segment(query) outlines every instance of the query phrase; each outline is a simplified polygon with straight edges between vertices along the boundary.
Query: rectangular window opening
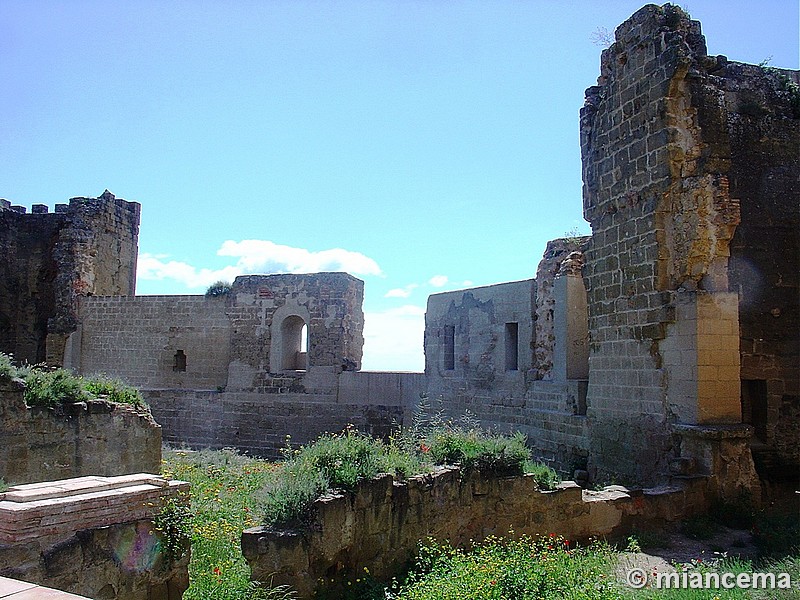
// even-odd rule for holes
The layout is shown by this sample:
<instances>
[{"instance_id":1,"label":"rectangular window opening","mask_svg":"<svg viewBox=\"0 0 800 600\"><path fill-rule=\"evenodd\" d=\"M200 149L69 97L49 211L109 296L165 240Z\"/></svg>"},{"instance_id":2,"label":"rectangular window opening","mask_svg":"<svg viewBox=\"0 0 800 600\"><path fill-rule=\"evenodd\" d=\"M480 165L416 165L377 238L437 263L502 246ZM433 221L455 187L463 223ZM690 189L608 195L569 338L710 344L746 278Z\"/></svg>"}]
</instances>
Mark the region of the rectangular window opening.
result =
<instances>
[{"instance_id":1,"label":"rectangular window opening","mask_svg":"<svg viewBox=\"0 0 800 600\"><path fill-rule=\"evenodd\" d=\"M519 328L517 322L505 323L505 369L508 371L514 371L518 370L518 364Z\"/></svg>"},{"instance_id":2,"label":"rectangular window opening","mask_svg":"<svg viewBox=\"0 0 800 600\"><path fill-rule=\"evenodd\" d=\"M444 370L454 370L455 366L455 326L444 326Z\"/></svg>"},{"instance_id":3,"label":"rectangular window opening","mask_svg":"<svg viewBox=\"0 0 800 600\"><path fill-rule=\"evenodd\" d=\"M176 351L174 356L173 371L176 372L186 372L186 356L183 350L180 349Z\"/></svg>"},{"instance_id":4,"label":"rectangular window opening","mask_svg":"<svg viewBox=\"0 0 800 600\"><path fill-rule=\"evenodd\" d=\"M746 424L752 425L755 431L754 436L757 441L763 442L767 442L768 404L768 399L767 384L766 380L741 380L741 387L742 422Z\"/></svg>"}]
</instances>

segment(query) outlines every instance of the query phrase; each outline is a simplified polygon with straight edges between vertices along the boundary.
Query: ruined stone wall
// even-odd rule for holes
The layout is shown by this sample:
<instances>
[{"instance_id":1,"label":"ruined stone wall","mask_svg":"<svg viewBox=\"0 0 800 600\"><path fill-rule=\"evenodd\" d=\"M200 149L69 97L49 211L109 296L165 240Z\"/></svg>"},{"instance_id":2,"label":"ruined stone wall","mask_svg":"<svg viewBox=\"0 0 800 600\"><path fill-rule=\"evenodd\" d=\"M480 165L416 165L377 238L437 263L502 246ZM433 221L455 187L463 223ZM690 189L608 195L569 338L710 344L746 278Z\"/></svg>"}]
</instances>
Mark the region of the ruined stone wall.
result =
<instances>
[{"instance_id":1,"label":"ruined stone wall","mask_svg":"<svg viewBox=\"0 0 800 600\"><path fill-rule=\"evenodd\" d=\"M363 342L363 281L344 273L317 273L310 275L254 275L237 277L229 296L228 313L233 331L231 339L231 365L228 386L230 390L273 392L282 385L272 376L283 371L306 370L310 376L315 371L336 374L344 370L360 370ZM295 368L286 367L286 357L282 355L286 324L301 320L308 328L308 353Z\"/></svg>"},{"instance_id":2,"label":"ruined stone wall","mask_svg":"<svg viewBox=\"0 0 800 600\"><path fill-rule=\"evenodd\" d=\"M77 299L82 296L105 294L134 294L140 207L138 203L123 201L107 191L98 198L73 198L68 205L57 205L55 213L49 213L46 206L34 205L30 215L21 207L11 207L7 201L0 202L0 351L13 354L18 362L62 364L65 339L77 326Z\"/></svg>"},{"instance_id":3,"label":"ruined stone wall","mask_svg":"<svg viewBox=\"0 0 800 600\"><path fill-rule=\"evenodd\" d=\"M736 150L748 126L740 108L748 104L741 90L761 86L764 78L747 68L707 54L700 26L677 7L647 5L616 30L616 42L602 54L599 84L589 89L581 118L585 216L594 230L584 270L589 300L591 345L588 402L593 470L600 474L651 482L664 474L669 457L681 454L669 424L740 424L738 315L736 291L742 304L749 302L746 286L737 286L728 266L732 240L739 224L760 213L756 230L788 213L796 214L797 196L784 173L796 171L797 121L790 113L790 98L770 95L770 135L783 142L766 142L777 152L745 167L743 150ZM778 209L776 200L761 200L771 181L795 197ZM759 192L744 193L750 179L757 181ZM737 250L748 260L748 244L742 239ZM783 306L792 306L790 288L782 298ZM775 245L768 253L777 256Z\"/></svg>"},{"instance_id":4,"label":"ruined stone wall","mask_svg":"<svg viewBox=\"0 0 800 600\"><path fill-rule=\"evenodd\" d=\"M751 405L744 419L755 426L755 442L760 446L756 460L765 459L772 476L800 472L800 183L800 92L790 84L800 84L800 72L765 69L758 66L726 63L719 87L724 91L731 159L729 182L731 196L740 199L741 221L730 243L729 281L731 292L738 292L742 383ZM765 403L766 423L752 414L760 409L751 403Z\"/></svg>"},{"instance_id":5,"label":"ruined stone wall","mask_svg":"<svg viewBox=\"0 0 800 600\"><path fill-rule=\"evenodd\" d=\"M553 377L553 355L556 344L554 324L555 300L553 282L561 263L574 248L571 244L556 242L549 245L538 271L547 288L544 297L538 297L539 280L530 280L432 295L429 299L426 314L425 344L427 392L434 411L441 410L456 418L469 414L480 420L483 426L503 431L522 431L537 456L570 476L576 468L585 468L588 446L584 406L586 390L584 382ZM507 369L507 323L517 323L518 352L516 370Z\"/></svg>"},{"instance_id":6,"label":"ruined stone wall","mask_svg":"<svg viewBox=\"0 0 800 600\"><path fill-rule=\"evenodd\" d=\"M289 585L298 592L300 598L311 598L316 585L337 578L350 581L363 575L365 566L373 577L386 581L401 573L418 548L418 542L430 538L462 548L490 536L548 535L555 532L572 541L598 536L620 537L628 534L632 527L661 529L665 523L681 520L706 508L702 479L682 487L630 491L617 485L597 492L582 490L573 482L565 482L552 492L539 492L533 477L485 478L474 472L465 477L457 468L447 468L430 475L412 477L404 482L393 482L391 475L380 475L376 479L361 482L353 495L330 494L314 502L311 524L305 530L276 530L260 527L245 530L242 537L242 550L255 580Z\"/></svg>"},{"instance_id":7,"label":"ruined stone wall","mask_svg":"<svg viewBox=\"0 0 800 600\"><path fill-rule=\"evenodd\" d=\"M167 501L188 502L189 485L185 482L167 481L155 475L134 474L120 477L86 477L15 486L0 495L0 574L97 599L132 600L180 600L189 583L188 572L189 553L187 547L183 556L171 559L164 553L164 535L155 529L153 520ZM48 590L38 589L22 593L20 597L51 598Z\"/></svg>"},{"instance_id":8,"label":"ruined stone wall","mask_svg":"<svg viewBox=\"0 0 800 600\"><path fill-rule=\"evenodd\" d=\"M161 428L150 415L127 406L96 400L65 407L65 414L57 414L52 410L41 408L27 408L23 400L24 385L15 381L0 384L0 476L7 484L22 484L89 475L119 475L142 472L159 473L161 457Z\"/></svg>"}]
</instances>

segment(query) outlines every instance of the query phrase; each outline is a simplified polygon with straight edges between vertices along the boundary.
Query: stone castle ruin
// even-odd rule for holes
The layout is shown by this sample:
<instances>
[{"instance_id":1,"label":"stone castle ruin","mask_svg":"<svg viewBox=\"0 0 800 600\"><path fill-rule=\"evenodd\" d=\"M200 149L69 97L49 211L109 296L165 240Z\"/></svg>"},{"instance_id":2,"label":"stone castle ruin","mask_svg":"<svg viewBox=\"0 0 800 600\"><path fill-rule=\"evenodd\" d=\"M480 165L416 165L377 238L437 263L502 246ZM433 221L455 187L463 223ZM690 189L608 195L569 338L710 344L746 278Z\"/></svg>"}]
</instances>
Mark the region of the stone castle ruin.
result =
<instances>
[{"instance_id":1,"label":"stone castle ruin","mask_svg":"<svg viewBox=\"0 0 800 600\"><path fill-rule=\"evenodd\" d=\"M198 446L231 447L272 456L287 442L303 443L350 424L380 436L408 418L423 392L455 416L468 410L488 426L523 431L536 452L564 473L584 479L651 485L705 477L710 495L734 496L744 490L758 497L764 482L796 481L800 467L800 153L800 73L708 57L699 25L677 7L646 5L617 29L615 43L603 52L598 85L588 88L580 118L585 218L592 226L591 236L550 241L534 279L433 295L428 302L425 331L425 374L361 372L363 282L344 273L236 277L231 290L219 296L134 296L139 206L106 193L95 199L75 198L51 214L36 204L30 212L0 202L0 350L23 360L63 365L79 373L108 373L142 388L167 441Z\"/></svg>"}]
</instances>

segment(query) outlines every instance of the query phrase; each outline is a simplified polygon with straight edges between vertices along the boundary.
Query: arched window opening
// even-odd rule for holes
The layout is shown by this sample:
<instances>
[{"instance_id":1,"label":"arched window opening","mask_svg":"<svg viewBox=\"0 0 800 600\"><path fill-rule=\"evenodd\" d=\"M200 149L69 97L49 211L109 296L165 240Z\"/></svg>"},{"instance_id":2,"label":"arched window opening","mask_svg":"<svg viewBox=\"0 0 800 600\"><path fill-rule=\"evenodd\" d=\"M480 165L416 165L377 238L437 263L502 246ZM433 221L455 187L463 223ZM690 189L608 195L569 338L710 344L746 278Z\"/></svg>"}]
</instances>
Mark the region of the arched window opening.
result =
<instances>
[{"instance_id":1,"label":"arched window opening","mask_svg":"<svg viewBox=\"0 0 800 600\"><path fill-rule=\"evenodd\" d=\"M281 369L286 370L307 370L307 326L301 317L292 315L286 318L281 325L281 338L282 342L281 353Z\"/></svg>"}]
</instances>

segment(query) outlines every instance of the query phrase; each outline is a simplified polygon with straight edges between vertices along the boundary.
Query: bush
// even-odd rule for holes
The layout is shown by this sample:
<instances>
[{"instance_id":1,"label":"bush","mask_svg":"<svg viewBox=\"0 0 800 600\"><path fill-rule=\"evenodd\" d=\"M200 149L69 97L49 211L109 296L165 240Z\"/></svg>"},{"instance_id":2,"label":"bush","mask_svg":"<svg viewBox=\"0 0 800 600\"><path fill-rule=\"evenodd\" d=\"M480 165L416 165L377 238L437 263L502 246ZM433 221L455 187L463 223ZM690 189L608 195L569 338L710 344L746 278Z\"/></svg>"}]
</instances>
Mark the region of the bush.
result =
<instances>
[{"instance_id":1,"label":"bush","mask_svg":"<svg viewBox=\"0 0 800 600\"><path fill-rule=\"evenodd\" d=\"M524 471L533 477L537 484L539 490L553 490L561 481L561 479L555 470L541 463L530 461L526 461Z\"/></svg>"},{"instance_id":2,"label":"bush","mask_svg":"<svg viewBox=\"0 0 800 600\"><path fill-rule=\"evenodd\" d=\"M231 292L233 286L228 282L220 280L210 285L207 289L205 295L208 297L217 297L225 295Z\"/></svg>"},{"instance_id":3,"label":"bush","mask_svg":"<svg viewBox=\"0 0 800 600\"><path fill-rule=\"evenodd\" d=\"M519 433L509 436L496 435L477 430L463 430L456 427L434 433L431 438L429 450L435 464L459 464L466 473L473 469L485 473L500 476L518 475L523 473L525 463L530 457L530 451L525 444L525 437Z\"/></svg>"},{"instance_id":4,"label":"bush","mask_svg":"<svg viewBox=\"0 0 800 600\"><path fill-rule=\"evenodd\" d=\"M52 371L46 371L32 368L25 378L26 388L24 392L24 400L28 406L35 406L51 408L55 408L63 404L69 404L87 400L88 396L82 385L82 381L64 369L56 369Z\"/></svg>"},{"instance_id":5,"label":"bush","mask_svg":"<svg viewBox=\"0 0 800 600\"><path fill-rule=\"evenodd\" d=\"M146 406L146 404L138 389L128 385L118 379L109 377L102 375L97 375L83 380L83 387L88 393L94 397L104 397L111 401L116 403L129 404L140 408Z\"/></svg>"},{"instance_id":6,"label":"bush","mask_svg":"<svg viewBox=\"0 0 800 600\"><path fill-rule=\"evenodd\" d=\"M18 376L17 370L14 366L10 356L0 352L0 381L9 381Z\"/></svg>"}]
</instances>

